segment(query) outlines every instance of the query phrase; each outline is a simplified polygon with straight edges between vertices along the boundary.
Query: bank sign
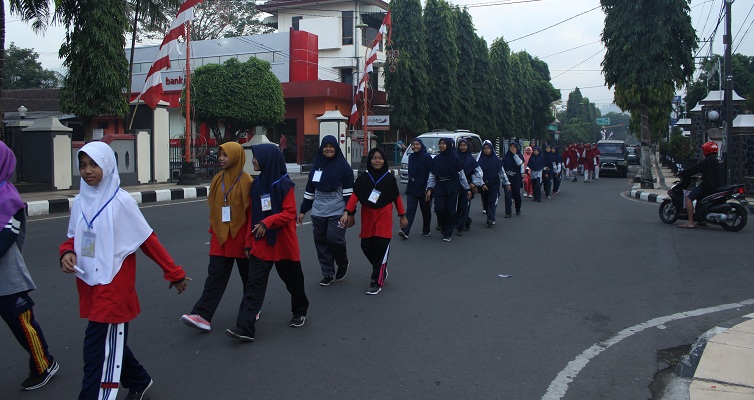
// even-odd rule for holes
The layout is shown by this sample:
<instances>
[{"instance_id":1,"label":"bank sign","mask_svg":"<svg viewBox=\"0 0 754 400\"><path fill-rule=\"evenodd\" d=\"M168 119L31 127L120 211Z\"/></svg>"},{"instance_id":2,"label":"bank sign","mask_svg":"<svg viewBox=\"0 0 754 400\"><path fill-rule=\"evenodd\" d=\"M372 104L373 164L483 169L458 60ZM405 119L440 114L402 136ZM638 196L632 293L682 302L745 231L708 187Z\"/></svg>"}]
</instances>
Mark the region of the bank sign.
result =
<instances>
[{"instance_id":1,"label":"bank sign","mask_svg":"<svg viewBox=\"0 0 754 400\"><path fill-rule=\"evenodd\" d=\"M369 129L376 130L389 130L390 126L390 115L369 115L366 117L366 121L361 121L367 124Z\"/></svg>"}]
</instances>

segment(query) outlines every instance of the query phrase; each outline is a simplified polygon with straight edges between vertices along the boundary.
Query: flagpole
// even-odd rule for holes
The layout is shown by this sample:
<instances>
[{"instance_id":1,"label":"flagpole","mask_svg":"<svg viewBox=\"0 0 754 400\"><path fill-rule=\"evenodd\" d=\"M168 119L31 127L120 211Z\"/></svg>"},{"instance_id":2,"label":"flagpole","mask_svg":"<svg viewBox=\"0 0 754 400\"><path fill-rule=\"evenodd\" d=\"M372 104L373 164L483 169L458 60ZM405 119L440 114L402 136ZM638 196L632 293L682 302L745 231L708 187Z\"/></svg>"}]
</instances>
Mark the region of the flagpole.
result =
<instances>
[{"instance_id":1,"label":"flagpole","mask_svg":"<svg viewBox=\"0 0 754 400\"><path fill-rule=\"evenodd\" d=\"M178 182L179 185L189 185L198 183L194 165L191 160L191 148L192 134L191 121L190 84L191 74L190 61L191 57L190 50L190 21L185 22L186 52L186 65L185 102L186 118L184 159L181 175Z\"/></svg>"}]
</instances>

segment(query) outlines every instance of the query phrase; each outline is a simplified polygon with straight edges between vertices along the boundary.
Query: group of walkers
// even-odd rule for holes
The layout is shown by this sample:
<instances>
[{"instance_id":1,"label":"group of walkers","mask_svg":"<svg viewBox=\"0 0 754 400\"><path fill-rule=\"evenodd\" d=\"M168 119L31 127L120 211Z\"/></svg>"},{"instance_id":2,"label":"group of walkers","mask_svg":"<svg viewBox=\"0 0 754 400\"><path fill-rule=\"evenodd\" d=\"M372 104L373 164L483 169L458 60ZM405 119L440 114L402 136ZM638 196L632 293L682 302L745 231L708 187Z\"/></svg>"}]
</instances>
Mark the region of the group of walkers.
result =
<instances>
[{"instance_id":1,"label":"group of walkers","mask_svg":"<svg viewBox=\"0 0 754 400\"><path fill-rule=\"evenodd\" d=\"M600 161L600 151L596 144L582 143L570 144L563 153L561 157L565 163L566 175L566 179L570 179L575 183L577 180L577 175L583 175L585 183L592 182L599 179Z\"/></svg>"},{"instance_id":2,"label":"group of walkers","mask_svg":"<svg viewBox=\"0 0 754 400\"><path fill-rule=\"evenodd\" d=\"M361 249L372 269L367 294L380 294L388 276L387 266L393 232L393 206L398 212L401 239L408 239L418 209L422 214L422 236L430 236L432 201L443 240L449 242L454 232L460 236L471 227L470 209L474 196L479 195L488 228L495 225L498 200L503 190L506 219L521 213L522 194L537 201L559 191L561 171L575 177L572 161L590 160L588 153L571 146L561 155L555 147L528 147L522 153L517 143L513 142L501 159L490 141L484 141L480 155L473 157L469 142L460 139L457 150L451 138L439 140L439 154L432 158L420 138L412 140L405 210L396 178L389 170L385 152L378 147L369 151L366 171L355 178L334 136L324 137L306 183L305 195L297 211L294 187L281 152L275 144L254 145L252 164L259 174L255 179L244 171L245 154L241 145L232 141L219 146L218 159L221 169L213 179L208 193L210 246L207 273L202 293L190 312L180 317L183 324L208 332L235 265L244 289L235 325L225 330L226 336L243 341L254 341L271 269L275 268L291 296L290 328L304 326L310 301L306 296L297 231L307 213L311 212L312 231L322 275L320 286L327 286L346 278L350 265L345 236L346 229L355 225L357 209L361 205ZM83 347L84 373L79 399L115 399L120 386L130 389L127 399L141 399L154 381L127 346L128 324L141 312L135 285L136 264L135 251L139 248L163 270L163 277L182 294L190 280L161 244L131 196L121 189L115 154L106 143L92 141L77 151L82 186L74 201L65 242L60 245L60 265L63 272L76 275L80 316L88 320ZM29 391L44 386L60 367L48 350L40 327L33 317L33 302L27 292L36 289L21 256L25 235L24 205L10 181L16 163L12 152L4 144L0 148L0 191L3 195L0 216L7 222L0 234L0 264L5 278L0 283L0 313L21 345L30 353L30 373L21 388Z\"/></svg>"}]
</instances>

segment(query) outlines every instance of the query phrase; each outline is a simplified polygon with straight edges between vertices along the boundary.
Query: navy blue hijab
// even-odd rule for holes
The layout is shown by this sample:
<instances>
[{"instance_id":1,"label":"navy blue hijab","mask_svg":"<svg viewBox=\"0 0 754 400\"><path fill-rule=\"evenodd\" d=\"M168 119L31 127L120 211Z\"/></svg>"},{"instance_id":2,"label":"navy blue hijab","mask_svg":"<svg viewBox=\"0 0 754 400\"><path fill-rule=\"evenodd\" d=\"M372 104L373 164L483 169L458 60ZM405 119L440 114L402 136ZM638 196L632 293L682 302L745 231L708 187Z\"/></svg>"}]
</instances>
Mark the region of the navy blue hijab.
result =
<instances>
[{"instance_id":1,"label":"navy blue hijab","mask_svg":"<svg viewBox=\"0 0 754 400\"><path fill-rule=\"evenodd\" d=\"M295 185L288 175L285 161L282 153L275 144L261 144L251 146L254 158L257 162L261 171L258 177L252 182L251 189L252 217L251 223L252 227L259 223L268 216L282 212L284 200L287 194ZM275 245L278 228L270 230L268 226L264 237L260 238L254 237L255 240L266 239L269 245ZM271 211L262 211L261 199L262 195L270 195Z\"/></svg>"},{"instance_id":2,"label":"navy blue hijab","mask_svg":"<svg viewBox=\"0 0 754 400\"><path fill-rule=\"evenodd\" d=\"M421 147L419 151L410 153L408 157L408 177L409 179L406 188L406 193L422 196L424 195L427 183L432 160L432 158L427 151L426 147L421 139L417 138L414 138L411 143L418 142Z\"/></svg>"},{"instance_id":3,"label":"navy blue hijab","mask_svg":"<svg viewBox=\"0 0 754 400\"><path fill-rule=\"evenodd\" d=\"M454 150L454 142L452 138L441 138L440 141L443 141L446 145L446 149L433 158L430 171L438 178L449 178L454 179L459 171L463 170L463 165L460 159L456 154Z\"/></svg>"},{"instance_id":4,"label":"navy blue hijab","mask_svg":"<svg viewBox=\"0 0 754 400\"><path fill-rule=\"evenodd\" d=\"M546 151L542 156L544 162L544 166L546 166L552 169L554 163L556 159L556 154ZM546 149L551 149L553 148L550 144L546 145Z\"/></svg>"},{"instance_id":5,"label":"navy blue hijab","mask_svg":"<svg viewBox=\"0 0 754 400\"><path fill-rule=\"evenodd\" d=\"M482 146L482 151L480 154L478 161L483 173L483 180L485 184L493 185L499 182L499 174L503 165L503 163L497 155L491 141L485 140ZM490 155L485 155L484 150L487 146L491 150Z\"/></svg>"},{"instance_id":6,"label":"navy blue hijab","mask_svg":"<svg viewBox=\"0 0 754 400\"><path fill-rule=\"evenodd\" d=\"M317 190L324 192L332 192L342 186L344 187L349 186L347 181L353 182L353 170L344 156L336 138L332 135L326 135L323 139L308 178ZM335 149L335 154L332 158L328 158L323 155L323 150L326 144L331 144ZM314 173L319 170L323 171L322 172L319 182L313 182Z\"/></svg>"},{"instance_id":7,"label":"navy blue hijab","mask_svg":"<svg viewBox=\"0 0 754 400\"><path fill-rule=\"evenodd\" d=\"M533 151L527 165L533 171L537 171L543 169L545 165L545 161L542 154L540 146L536 146L532 149L538 151L539 155L535 155Z\"/></svg>"},{"instance_id":8,"label":"navy blue hijab","mask_svg":"<svg viewBox=\"0 0 754 400\"><path fill-rule=\"evenodd\" d=\"M400 194L396 178L389 170L388 165L388 161L385 156L387 154L378 147L374 147L369 151L367 159L367 171L358 176L354 185L354 192L362 205L372 208L381 208L389 205L398 198ZM375 169L372 165L371 159L378 153L384 159L384 163L381 169ZM381 193L376 203L373 203L368 200L374 188Z\"/></svg>"},{"instance_id":9,"label":"navy blue hijab","mask_svg":"<svg viewBox=\"0 0 754 400\"><path fill-rule=\"evenodd\" d=\"M473 156L471 146L467 139L463 138L459 140L459 147L461 143L465 143L467 145L467 149L465 152L461 152L459 148L456 149L456 153L461 160L463 164L463 170L468 179L472 174L473 176L474 170L480 165L477 161Z\"/></svg>"},{"instance_id":10,"label":"navy blue hijab","mask_svg":"<svg viewBox=\"0 0 754 400\"><path fill-rule=\"evenodd\" d=\"M555 162L558 164L560 164L563 162L561 152L560 154L559 149L557 146L553 146L555 158Z\"/></svg>"},{"instance_id":11,"label":"navy blue hijab","mask_svg":"<svg viewBox=\"0 0 754 400\"><path fill-rule=\"evenodd\" d=\"M520 175L520 166L517 164L513 153L508 149L503 158L502 163L503 161L503 166L506 172L514 172L518 175ZM523 156L521 152L520 146L515 142L511 142L509 147L513 146L517 150L515 154L519 156L519 157L523 162Z\"/></svg>"}]
</instances>

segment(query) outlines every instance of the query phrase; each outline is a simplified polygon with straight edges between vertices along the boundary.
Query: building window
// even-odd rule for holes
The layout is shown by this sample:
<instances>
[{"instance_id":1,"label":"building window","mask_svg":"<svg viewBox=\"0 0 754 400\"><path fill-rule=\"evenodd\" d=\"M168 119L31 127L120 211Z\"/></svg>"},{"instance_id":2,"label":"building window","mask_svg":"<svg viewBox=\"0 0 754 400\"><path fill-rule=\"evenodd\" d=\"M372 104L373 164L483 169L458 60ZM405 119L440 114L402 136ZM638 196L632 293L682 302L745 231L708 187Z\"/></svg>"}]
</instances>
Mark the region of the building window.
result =
<instances>
[{"instance_id":1,"label":"building window","mask_svg":"<svg viewBox=\"0 0 754 400\"><path fill-rule=\"evenodd\" d=\"M342 45L350 45L354 44L353 36L354 28L354 15L352 11L343 11L342 14Z\"/></svg>"},{"instance_id":2,"label":"building window","mask_svg":"<svg viewBox=\"0 0 754 400\"><path fill-rule=\"evenodd\" d=\"M373 67L373 71L370 75L370 89L375 91L378 90L379 78L379 68L377 67Z\"/></svg>"},{"instance_id":3,"label":"building window","mask_svg":"<svg viewBox=\"0 0 754 400\"><path fill-rule=\"evenodd\" d=\"M292 29L295 31L299 31L299 22L302 18L302 16L296 16L292 17Z\"/></svg>"},{"instance_id":4,"label":"building window","mask_svg":"<svg viewBox=\"0 0 754 400\"><path fill-rule=\"evenodd\" d=\"M341 83L345 83L351 85L355 84L354 83L353 76L353 69L351 68L344 68L340 69L341 74L340 79Z\"/></svg>"}]
</instances>

